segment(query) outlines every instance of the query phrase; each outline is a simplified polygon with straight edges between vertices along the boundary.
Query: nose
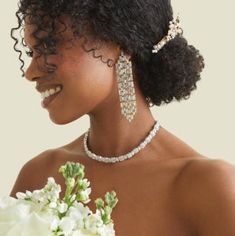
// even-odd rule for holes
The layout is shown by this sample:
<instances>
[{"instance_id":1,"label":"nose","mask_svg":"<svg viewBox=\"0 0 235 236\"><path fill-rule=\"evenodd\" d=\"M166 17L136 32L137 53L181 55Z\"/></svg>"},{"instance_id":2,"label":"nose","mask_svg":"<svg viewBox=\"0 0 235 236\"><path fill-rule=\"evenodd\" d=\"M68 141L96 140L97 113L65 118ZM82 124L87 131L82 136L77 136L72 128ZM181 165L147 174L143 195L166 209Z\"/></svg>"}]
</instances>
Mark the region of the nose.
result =
<instances>
[{"instance_id":1,"label":"nose","mask_svg":"<svg viewBox=\"0 0 235 236\"><path fill-rule=\"evenodd\" d=\"M45 75L46 73L44 68L43 70L43 66L41 66L43 63L42 64L40 58L32 58L32 59L29 66L28 67L25 72L25 78L29 81L35 81L39 78L41 77L45 77Z\"/></svg>"}]
</instances>

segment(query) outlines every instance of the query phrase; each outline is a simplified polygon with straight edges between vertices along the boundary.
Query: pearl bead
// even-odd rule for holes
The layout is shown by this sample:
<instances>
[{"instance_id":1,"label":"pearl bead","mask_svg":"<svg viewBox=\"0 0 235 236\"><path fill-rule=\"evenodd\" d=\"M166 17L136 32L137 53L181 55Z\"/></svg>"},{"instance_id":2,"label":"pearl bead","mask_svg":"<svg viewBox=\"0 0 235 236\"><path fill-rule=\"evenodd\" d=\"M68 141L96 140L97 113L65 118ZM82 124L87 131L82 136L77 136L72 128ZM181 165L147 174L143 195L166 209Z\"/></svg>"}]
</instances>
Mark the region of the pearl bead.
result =
<instances>
[{"instance_id":1,"label":"pearl bead","mask_svg":"<svg viewBox=\"0 0 235 236\"><path fill-rule=\"evenodd\" d=\"M159 42L153 46L153 49L156 49L151 51L153 52L151 53L157 53L167 42L176 37L177 34L183 34L183 31L181 27L180 26L180 20L178 15L176 18L177 19L174 19L170 21L169 22L168 28L169 26L168 32L166 36ZM162 41L163 40L164 43L162 43Z\"/></svg>"}]
</instances>

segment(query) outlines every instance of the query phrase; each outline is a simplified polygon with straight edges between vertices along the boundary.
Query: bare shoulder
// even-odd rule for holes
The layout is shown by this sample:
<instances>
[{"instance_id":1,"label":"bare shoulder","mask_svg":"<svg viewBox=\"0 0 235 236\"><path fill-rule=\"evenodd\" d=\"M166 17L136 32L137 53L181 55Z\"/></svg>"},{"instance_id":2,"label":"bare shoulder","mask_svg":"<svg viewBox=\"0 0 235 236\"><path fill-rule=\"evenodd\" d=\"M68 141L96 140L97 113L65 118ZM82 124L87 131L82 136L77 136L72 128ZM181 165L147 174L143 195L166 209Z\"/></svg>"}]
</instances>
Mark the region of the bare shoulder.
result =
<instances>
[{"instance_id":1,"label":"bare shoulder","mask_svg":"<svg viewBox=\"0 0 235 236\"><path fill-rule=\"evenodd\" d=\"M235 165L226 161L222 159L212 159L206 158L208 159L197 158L199 159L194 159L189 162L185 165L184 169L181 174L178 178L178 182L177 184L183 187L190 184L192 191L202 189L203 185L207 190L210 186L213 190L213 194L216 191L221 192L221 190L230 189L231 185L235 185Z\"/></svg>"},{"instance_id":2,"label":"bare shoulder","mask_svg":"<svg viewBox=\"0 0 235 236\"><path fill-rule=\"evenodd\" d=\"M17 192L24 192L27 190L31 190L39 188L44 186L45 182L41 181L44 175L42 174L45 173L50 168L55 158L62 151L59 149L49 149L45 151L44 151L26 162L20 170L10 195L14 197ZM35 183L39 183L38 187ZM42 183L41 187L40 183Z\"/></svg>"},{"instance_id":3,"label":"bare shoulder","mask_svg":"<svg viewBox=\"0 0 235 236\"><path fill-rule=\"evenodd\" d=\"M181 184L182 183L189 181L194 181L194 183L204 181L202 182L207 183L209 182L204 180L218 181L222 181L223 177L224 177L235 174L234 169L235 171L235 165L226 161L222 159L197 158L194 158L189 160L184 167L183 171L181 171L181 174L178 180Z\"/></svg>"},{"instance_id":4,"label":"bare shoulder","mask_svg":"<svg viewBox=\"0 0 235 236\"><path fill-rule=\"evenodd\" d=\"M235 220L235 166L232 164L222 159L195 159L188 163L177 179L175 187L179 190L178 193L180 209L183 210L184 214L191 222L197 230L198 235L206 236L212 235L216 236L222 235L226 236L235 235L235 228L234 224Z\"/></svg>"}]
</instances>

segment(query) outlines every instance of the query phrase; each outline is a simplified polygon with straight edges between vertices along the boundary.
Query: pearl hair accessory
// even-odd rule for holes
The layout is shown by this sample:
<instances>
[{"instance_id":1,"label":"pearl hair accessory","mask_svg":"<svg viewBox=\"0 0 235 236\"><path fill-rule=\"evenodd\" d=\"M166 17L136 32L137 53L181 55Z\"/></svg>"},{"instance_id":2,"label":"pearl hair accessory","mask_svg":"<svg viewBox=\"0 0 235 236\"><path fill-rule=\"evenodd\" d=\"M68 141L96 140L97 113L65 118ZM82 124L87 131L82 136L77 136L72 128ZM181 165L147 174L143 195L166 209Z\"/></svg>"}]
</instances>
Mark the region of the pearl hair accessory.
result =
<instances>
[{"instance_id":1,"label":"pearl hair accessory","mask_svg":"<svg viewBox=\"0 0 235 236\"><path fill-rule=\"evenodd\" d=\"M174 38L179 34L182 35L183 33L183 31L181 27L180 26L180 22L179 15L177 15L177 17L171 21L169 23L169 29L167 35L164 37L163 37L161 41L155 45L153 47L152 53L156 53L168 42Z\"/></svg>"},{"instance_id":2,"label":"pearl hair accessory","mask_svg":"<svg viewBox=\"0 0 235 236\"><path fill-rule=\"evenodd\" d=\"M109 157L105 157L97 155L89 150L87 144L88 136L90 129L89 127L88 131L85 133L83 141L85 151L87 155L87 156L93 159L101 162L110 163L114 163L126 160L131 158L132 157L141 150L149 143L150 143L153 138L157 133L160 127L160 125L158 121L155 121L155 123L152 129L144 140L143 142L142 142L135 148L131 151L126 154L119 156Z\"/></svg>"}]
</instances>

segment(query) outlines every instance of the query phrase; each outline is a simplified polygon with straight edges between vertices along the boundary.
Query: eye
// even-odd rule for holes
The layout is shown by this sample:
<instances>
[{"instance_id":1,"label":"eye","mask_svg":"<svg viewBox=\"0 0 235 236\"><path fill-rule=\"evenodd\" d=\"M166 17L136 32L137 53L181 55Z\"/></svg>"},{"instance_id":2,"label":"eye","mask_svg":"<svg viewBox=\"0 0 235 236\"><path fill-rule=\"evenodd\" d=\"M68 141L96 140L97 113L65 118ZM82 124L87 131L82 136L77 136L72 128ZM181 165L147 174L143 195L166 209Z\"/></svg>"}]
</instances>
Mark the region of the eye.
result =
<instances>
[{"instance_id":1,"label":"eye","mask_svg":"<svg viewBox=\"0 0 235 236\"><path fill-rule=\"evenodd\" d=\"M26 50L26 55L29 57L33 57L33 51L32 50L28 50L27 52Z\"/></svg>"}]
</instances>

